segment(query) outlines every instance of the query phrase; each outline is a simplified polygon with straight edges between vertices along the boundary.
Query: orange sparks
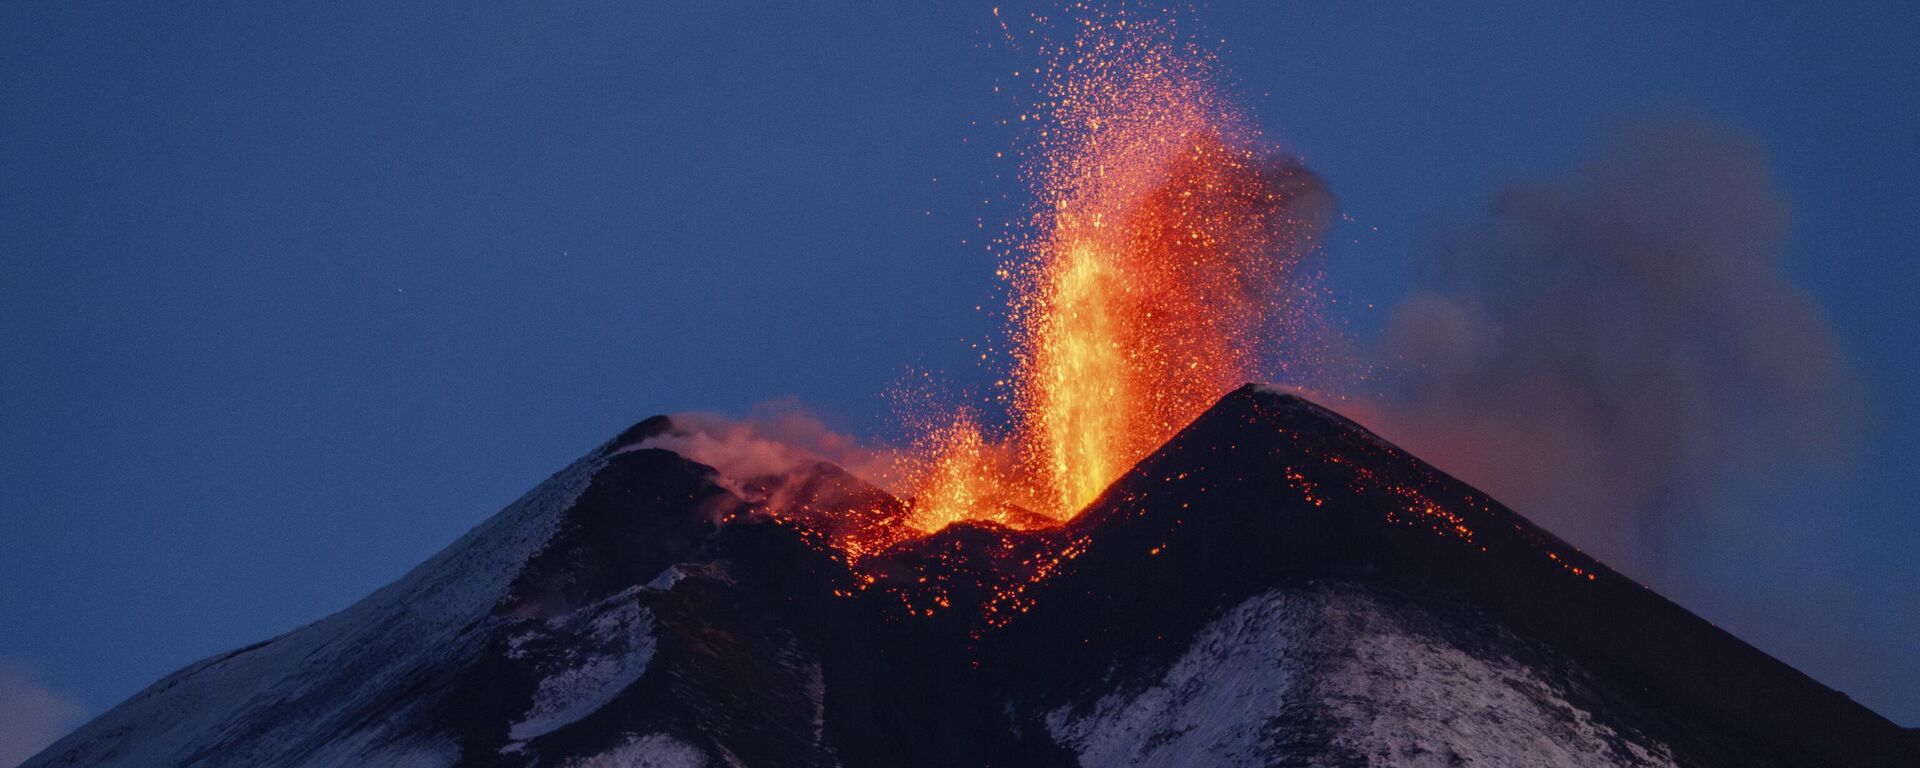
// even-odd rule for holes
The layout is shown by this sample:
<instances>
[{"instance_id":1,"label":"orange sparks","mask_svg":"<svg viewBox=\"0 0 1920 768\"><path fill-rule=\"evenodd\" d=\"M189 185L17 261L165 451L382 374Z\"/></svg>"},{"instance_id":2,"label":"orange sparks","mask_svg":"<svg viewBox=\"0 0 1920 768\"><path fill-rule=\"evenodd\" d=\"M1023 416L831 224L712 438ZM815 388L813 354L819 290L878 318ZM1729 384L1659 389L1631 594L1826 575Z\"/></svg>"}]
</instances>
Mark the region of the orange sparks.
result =
<instances>
[{"instance_id":1,"label":"orange sparks","mask_svg":"<svg viewBox=\"0 0 1920 768\"><path fill-rule=\"evenodd\" d=\"M914 382L896 392L914 444L898 456L892 473L910 498L904 525L864 528L830 541L863 578L848 595L877 583L860 565L867 555L962 521L1029 529L1057 526L1087 506L1113 481L1232 389L1248 381L1273 379L1312 354L1293 342L1312 338L1319 277L1302 266L1330 203L1314 175L1276 153L1228 96L1212 56L1177 33L1174 18L1124 10L1104 13L1077 6L1073 18L1036 24L1065 24L1070 33L1040 46L1048 66L1015 74L1037 94L1035 107L1014 121L1029 131L1021 170L1032 197L1028 214L1011 227L998 274L1009 286L1008 369L997 401L1010 408L1010 424L990 428L977 408L942 404ZM1047 540L1019 561L1019 575L983 585L985 627L1000 627L1033 605L1029 590L1087 549L1084 538ZM947 582L889 575L909 616L929 617L956 604ZM1160 557L1169 545L1162 541L1147 553Z\"/></svg>"},{"instance_id":2,"label":"orange sparks","mask_svg":"<svg viewBox=\"0 0 1920 768\"><path fill-rule=\"evenodd\" d=\"M1033 214L1002 272L1011 282L1013 446L1023 479L1019 494L1002 488L995 502L1018 499L1046 518L1063 521L1090 502L1114 479L1232 388L1276 370L1275 345L1296 326L1311 303L1300 259L1311 246L1320 188L1313 176L1291 162L1277 161L1252 124L1227 98L1211 57L1175 35L1171 18L1145 19L1124 12L1080 20L1072 40L1047 50L1054 58L1042 78L1039 109L1021 119L1039 123L1024 171L1036 199ZM998 503L969 510L957 502L980 504L985 489L1006 485L1001 472L978 461L975 427L956 423L944 428L957 432L938 458L940 483L920 494L929 522L1000 516Z\"/></svg>"},{"instance_id":3,"label":"orange sparks","mask_svg":"<svg viewBox=\"0 0 1920 768\"><path fill-rule=\"evenodd\" d=\"M924 434L916 451L907 456L909 481L917 488L910 523L923 532L934 532L961 520L987 520L1001 524L1010 524L1010 506L1004 496L1008 481L991 454L995 451L982 434L976 415L971 409L960 408L947 423L935 425ZM936 457L929 462L923 456Z\"/></svg>"},{"instance_id":4,"label":"orange sparks","mask_svg":"<svg viewBox=\"0 0 1920 768\"><path fill-rule=\"evenodd\" d=\"M1305 263L1331 205L1316 176L1276 154L1227 94L1212 57L1176 34L1171 17L1144 18L1126 9L1103 15L1078 5L1069 40L1042 47L1052 63L1029 74L1040 99L1018 122L1032 127L1022 170L1033 197L1029 214L1002 243L1007 249L997 274L1009 285L1009 366L996 401L1010 408L1011 424L990 427L978 408L933 398L930 378L895 391L914 443L896 456L890 479L906 492L907 501L842 492L872 503L866 514L816 514L813 508L771 509L848 567L855 578L837 596L882 591L912 618L932 619L960 606L978 608L972 635L1007 626L1034 606L1040 586L1091 548L1086 533L1059 526L1095 501L1111 483L1243 382L1287 378L1292 365L1320 362L1319 276ZM1487 510L1484 500L1436 497L1431 483L1391 481L1342 453L1392 451L1371 442L1328 452L1306 448L1290 433L1301 453L1324 466L1285 466L1285 481L1310 507L1336 506L1344 495L1364 497L1368 509L1384 509L1385 520L1486 552L1494 533L1473 528ZM1597 581L1593 564L1547 555L1576 578ZM1146 548L1148 558L1178 553L1164 538ZM926 537L956 523L981 523L947 537ZM1349 477L1349 493L1321 484ZM1003 528L1052 531L1017 536ZM1189 478L1184 472L1162 478L1168 484Z\"/></svg>"}]
</instances>

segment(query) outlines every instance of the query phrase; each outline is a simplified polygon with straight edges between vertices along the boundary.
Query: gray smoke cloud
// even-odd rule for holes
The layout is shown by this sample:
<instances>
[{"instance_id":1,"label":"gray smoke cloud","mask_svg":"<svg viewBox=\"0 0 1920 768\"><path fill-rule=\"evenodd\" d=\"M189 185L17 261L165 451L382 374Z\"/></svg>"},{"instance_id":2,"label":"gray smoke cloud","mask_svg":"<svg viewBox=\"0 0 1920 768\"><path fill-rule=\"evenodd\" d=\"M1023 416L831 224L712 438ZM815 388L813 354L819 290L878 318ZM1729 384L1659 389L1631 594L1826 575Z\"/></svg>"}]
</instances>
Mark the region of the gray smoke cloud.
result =
<instances>
[{"instance_id":1,"label":"gray smoke cloud","mask_svg":"<svg viewBox=\"0 0 1920 768\"><path fill-rule=\"evenodd\" d=\"M1393 437L1595 554L1645 576L1662 571L1669 532L1678 517L1710 506L1732 466L1843 462L1856 442L1860 397L1833 333L1817 305L1783 275L1779 259L1789 230L1789 206L1773 183L1765 154L1756 141L1700 119L1663 119L1615 125L1587 158L1560 175L1505 185L1492 195L1482 213L1446 225L1416 263L1417 289L1392 317L1385 343L1398 388L1383 418Z\"/></svg>"},{"instance_id":2,"label":"gray smoke cloud","mask_svg":"<svg viewBox=\"0 0 1920 768\"><path fill-rule=\"evenodd\" d=\"M0 766L16 766L31 757L78 725L86 714L79 700L44 685L27 664L0 656Z\"/></svg>"}]
</instances>

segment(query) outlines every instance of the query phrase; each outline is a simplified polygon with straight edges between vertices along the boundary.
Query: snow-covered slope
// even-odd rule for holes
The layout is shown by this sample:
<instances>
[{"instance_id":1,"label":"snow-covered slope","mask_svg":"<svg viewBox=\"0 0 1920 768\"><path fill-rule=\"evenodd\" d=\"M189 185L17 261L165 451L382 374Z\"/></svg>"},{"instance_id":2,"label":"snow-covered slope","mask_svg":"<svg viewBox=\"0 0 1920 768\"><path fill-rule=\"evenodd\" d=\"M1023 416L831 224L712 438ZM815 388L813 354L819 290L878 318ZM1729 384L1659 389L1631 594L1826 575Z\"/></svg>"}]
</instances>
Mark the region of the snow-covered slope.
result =
<instances>
[{"instance_id":1,"label":"snow-covered slope","mask_svg":"<svg viewBox=\"0 0 1920 768\"><path fill-rule=\"evenodd\" d=\"M1145 689L1121 688L1080 711L1064 706L1049 715L1048 728L1088 766L1286 765L1300 762L1404 766L1674 766L1669 750L1648 738L1622 735L1567 699L1561 685L1519 659L1521 642L1483 627L1465 644L1450 639L1441 616L1358 585L1331 584L1298 589L1276 589L1248 599L1205 626L1175 663Z\"/></svg>"},{"instance_id":2,"label":"snow-covered slope","mask_svg":"<svg viewBox=\"0 0 1920 768\"><path fill-rule=\"evenodd\" d=\"M588 717L634 687L655 659L658 606L671 601L678 577L631 585L575 606L576 588L603 574L585 544L627 544L601 529L611 526L655 531L714 528L709 516L732 499L709 482L710 470L660 450L633 451L634 444L665 426L659 419L641 426L563 470L396 582L332 616L262 643L199 662L163 679L47 749L27 766L370 766L439 766L476 762L476 746L499 751L478 760L533 758L530 745ZM619 565L657 573L688 555L697 543L690 536L665 552L622 552ZM638 734L638 744L678 744L667 735ZM683 744L662 755L706 754ZM709 569L702 578L725 579ZM668 489L667 499L648 495Z\"/></svg>"},{"instance_id":3,"label":"snow-covered slope","mask_svg":"<svg viewBox=\"0 0 1920 768\"><path fill-rule=\"evenodd\" d=\"M1059 766L1920 766L1910 734L1594 561L1507 509L1331 412L1300 399L1251 386L1226 397L1064 527L1031 532L962 524L849 564L831 542L900 527L907 505L829 464L799 461L776 475L732 476L667 448L714 459L668 418L649 419L569 467L395 583L330 618L172 674L27 762L30 768L65 766Z\"/></svg>"},{"instance_id":4,"label":"snow-covered slope","mask_svg":"<svg viewBox=\"0 0 1920 768\"><path fill-rule=\"evenodd\" d=\"M268 765L293 760L312 766L357 766L376 759L392 765L443 765L459 752L447 737L411 728L418 720L410 715L432 697L395 695L434 680L478 653L484 638L474 631L505 593L520 566L550 537L562 511L576 499L606 459L596 455L568 467L395 583L336 614L276 638L206 660L169 675L51 747L27 766L71 766Z\"/></svg>"},{"instance_id":5,"label":"snow-covered slope","mask_svg":"<svg viewBox=\"0 0 1920 768\"><path fill-rule=\"evenodd\" d=\"M1524 751L1527 765L1916 765L1920 757L1895 725L1601 564L1484 495L1324 408L1268 388L1248 387L1231 394L1123 477L1064 529L1076 554L1024 595L1033 607L994 638L988 673L1025 692L1019 702L1094 764L1155 764L1162 751L1221 749L1220 765L1419 765L1444 757L1453 764L1504 765ZM1197 708L1166 703L1161 730L1129 736L1126 724L1162 702L1191 696Z\"/></svg>"}]
</instances>

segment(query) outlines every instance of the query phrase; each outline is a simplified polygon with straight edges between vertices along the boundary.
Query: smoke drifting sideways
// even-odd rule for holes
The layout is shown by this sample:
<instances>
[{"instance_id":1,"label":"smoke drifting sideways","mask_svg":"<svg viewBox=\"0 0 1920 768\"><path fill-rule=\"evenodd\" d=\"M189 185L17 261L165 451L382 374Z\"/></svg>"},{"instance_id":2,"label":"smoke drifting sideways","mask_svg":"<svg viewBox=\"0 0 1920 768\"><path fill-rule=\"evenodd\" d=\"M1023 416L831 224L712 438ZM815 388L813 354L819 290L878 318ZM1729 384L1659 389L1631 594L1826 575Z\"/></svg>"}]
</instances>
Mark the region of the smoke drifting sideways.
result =
<instances>
[{"instance_id":1,"label":"smoke drifting sideways","mask_svg":"<svg viewBox=\"0 0 1920 768\"><path fill-rule=\"evenodd\" d=\"M758 499L777 494L780 485L813 477L822 463L834 465L854 475L877 482L890 482L900 461L892 449L865 444L855 437L835 431L793 399L757 403L748 415L740 418L709 412L684 412L670 415L671 428L643 441L634 447L665 449L718 470L717 482L741 498ZM774 483L775 488L740 486L743 479Z\"/></svg>"},{"instance_id":2,"label":"smoke drifting sideways","mask_svg":"<svg viewBox=\"0 0 1920 768\"><path fill-rule=\"evenodd\" d=\"M1286 344L1261 346L1296 365L1262 366L1323 397L1422 458L1472 483L1585 550L1647 581L1661 581L1668 564L1668 541L1688 515L1719 514L1725 483L1756 468L1842 472L1858 450L1865 397L1820 309L1783 274L1780 263L1790 215L1757 142L1699 118L1621 122L1579 163L1558 175L1508 184L1492 193L1483 211L1442 224L1428 248L1414 256L1417 289L1396 308L1376 359L1357 365L1386 373L1384 398L1357 390L1339 356L1373 357L1324 326L1313 326L1318 343L1302 343L1297 322ZM873 445L832 431L791 402L762 407L744 421L703 414L676 415L677 430L652 441L738 477L760 477L774 488L803 483L823 460L927 508L945 499L978 508L961 517L1013 522L994 493L942 479L951 444ZM950 411L907 403L906 431L924 437L962 435L980 463L1017 476L1021 465L999 441L928 418ZM1326 203L1332 196L1312 173L1287 165L1316 192L1306 197ZM950 520L916 520L928 532Z\"/></svg>"},{"instance_id":3,"label":"smoke drifting sideways","mask_svg":"<svg viewBox=\"0 0 1920 768\"><path fill-rule=\"evenodd\" d=\"M1609 130L1592 154L1559 176L1508 184L1494 192L1480 215L1442 225L1430 248L1415 258L1417 290L1395 310L1384 341L1391 394L1371 421L1410 451L1473 483L1584 549L1645 579L1657 580L1669 568L1668 541L1685 515L1712 512L1735 467L1843 469L1856 450L1863 418L1860 387L1819 307L1782 275L1780 259L1789 227L1789 207L1771 178L1765 153L1755 141L1695 117L1622 122Z\"/></svg>"}]
</instances>

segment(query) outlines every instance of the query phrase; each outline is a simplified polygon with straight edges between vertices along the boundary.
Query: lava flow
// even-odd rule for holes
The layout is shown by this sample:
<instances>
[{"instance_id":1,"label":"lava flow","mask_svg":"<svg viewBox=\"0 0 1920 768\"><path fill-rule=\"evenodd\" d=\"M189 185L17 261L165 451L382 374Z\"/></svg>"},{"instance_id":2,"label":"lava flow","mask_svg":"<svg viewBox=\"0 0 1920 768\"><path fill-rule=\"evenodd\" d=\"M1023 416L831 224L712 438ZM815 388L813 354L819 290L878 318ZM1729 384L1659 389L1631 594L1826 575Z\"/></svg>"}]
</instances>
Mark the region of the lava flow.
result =
<instances>
[{"instance_id":1,"label":"lava flow","mask_svg":"<svg viewBox=\"0 0 1920 768\"><path fill-rule=\"evenodd\" d=\"M1010 523L1007 509L1028 509L1041 521L1064 521L1090 502L1115 478L1236 385L1283 373L1281 347L1308 334L1317 281L1302 265L1326 209L1322 187L1311 173L1276 154L1226 94L1214 57L1179 37L1172 17L1145 18L1123 11L1077 18L1071 40L1043 48L1051 63L1041 74L1039 104L1021 121L1035 125L1023 172L1035 201L1030 218L1009 239L1009 256L1000 273L1010 281L1009 334L1015 354L1008 386L1014 421L1003 446L990 446L971 412L937 420L909 464L916 525L929 532L961 519Z\"/></svg>"}]
</instances>

